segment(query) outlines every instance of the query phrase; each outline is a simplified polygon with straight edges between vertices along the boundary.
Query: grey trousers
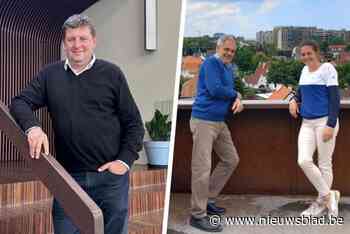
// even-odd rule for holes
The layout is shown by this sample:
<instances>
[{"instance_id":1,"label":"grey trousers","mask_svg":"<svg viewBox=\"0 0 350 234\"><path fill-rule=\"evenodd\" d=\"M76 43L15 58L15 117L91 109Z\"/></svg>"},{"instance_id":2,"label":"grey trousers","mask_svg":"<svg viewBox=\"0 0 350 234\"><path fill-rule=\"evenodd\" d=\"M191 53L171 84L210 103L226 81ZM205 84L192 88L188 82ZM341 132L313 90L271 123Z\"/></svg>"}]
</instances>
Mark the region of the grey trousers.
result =
<instances>
[{"instance_id":1,"label":"grey trousers","mask_svg":"<svg viewBox=\"0 0 350 234\"><path fill-rule=\"evenodd\" d=\"M207 215L206 210L208 198L215 199L219 194L235 169L237 167L239 160L238 154L232 140L231 134L225 122L219 122L200 120L192 117L190 121L190 126L193 138L192 161L192 183L191 188L192 192L191 201L191 212L192 216L199 218L203 217ZM213 149L218 156L219 162L211 175L212 153Z\"/></svg>"}]
</instances>

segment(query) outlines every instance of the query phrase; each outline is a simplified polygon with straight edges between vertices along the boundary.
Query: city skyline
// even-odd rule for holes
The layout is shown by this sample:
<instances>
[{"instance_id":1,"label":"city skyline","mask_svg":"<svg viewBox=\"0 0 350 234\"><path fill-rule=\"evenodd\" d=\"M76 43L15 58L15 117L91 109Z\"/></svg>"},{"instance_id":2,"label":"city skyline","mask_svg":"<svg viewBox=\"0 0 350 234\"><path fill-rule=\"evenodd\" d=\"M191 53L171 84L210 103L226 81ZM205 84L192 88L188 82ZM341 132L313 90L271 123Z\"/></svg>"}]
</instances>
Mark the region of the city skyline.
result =
<instances>
[{"instance_id":1,"label":"city skyline","mask_svg":"<svg viewBox=\"0 0 350 234\"><path fill-rule=\"evenodd\" d=\"M347 1L343 0L334 0L331 5L325 0L304 1L300 0L205 0L187 0L187 6L185 28L185 37L194 36L212 35L217 32L242 36L248 39L255 39L257 31L268 31L278 26L300 26L321 28L327 30L333 30L350 29L350 23L345 21ZM290 13L294 11L295 15Z\"/></svg>"}]
</instances>

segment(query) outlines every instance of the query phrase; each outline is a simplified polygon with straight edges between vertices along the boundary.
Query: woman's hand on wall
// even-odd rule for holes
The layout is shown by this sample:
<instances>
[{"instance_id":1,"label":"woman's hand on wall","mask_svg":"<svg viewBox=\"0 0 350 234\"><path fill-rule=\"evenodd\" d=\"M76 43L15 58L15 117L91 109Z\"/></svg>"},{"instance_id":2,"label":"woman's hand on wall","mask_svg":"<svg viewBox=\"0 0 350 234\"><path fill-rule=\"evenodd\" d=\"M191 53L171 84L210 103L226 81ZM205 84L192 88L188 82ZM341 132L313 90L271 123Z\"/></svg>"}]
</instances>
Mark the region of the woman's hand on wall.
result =
<instances>
[{"instance_id":1,"label":"woman's hand on wall","mask_svg":"<svg viewBox=\"0 0 350 234\"><path fill-rule=\"evenodd\" d=\"M297 118L299 113L299 108L297 103L296 100L292 99L289 103L289 111L291 115L295 118Z\"/></svg>"}]
</instances>

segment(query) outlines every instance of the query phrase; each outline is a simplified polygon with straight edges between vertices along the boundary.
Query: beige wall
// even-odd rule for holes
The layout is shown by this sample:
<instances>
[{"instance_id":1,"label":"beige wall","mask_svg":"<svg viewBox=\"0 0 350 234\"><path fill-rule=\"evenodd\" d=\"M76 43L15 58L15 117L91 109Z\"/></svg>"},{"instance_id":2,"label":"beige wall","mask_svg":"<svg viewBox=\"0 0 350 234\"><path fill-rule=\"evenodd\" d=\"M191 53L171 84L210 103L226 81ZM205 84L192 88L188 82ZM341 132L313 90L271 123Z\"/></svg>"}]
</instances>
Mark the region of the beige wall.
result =
<instances>
[{"instance_id":1,"label":"beige wall","mask_svg":"<svg viewBox=\"0 0 350 234\"><path fill-rule=\"evenodd\" d=\"M173 99L178 45L178 38L180 21L181 5L181 0L158 0L158 50L153 52L144 51L144 0L101 0L84 12L93 19L97 29L97 44L96 53L97 57L111 61L120 66L126 75L131 90L141 112L144 121L149 121L152 117L154 109L154 103L158 101ZM137 163L146 163L143 151Z\"/></svg>"}]
</instances>

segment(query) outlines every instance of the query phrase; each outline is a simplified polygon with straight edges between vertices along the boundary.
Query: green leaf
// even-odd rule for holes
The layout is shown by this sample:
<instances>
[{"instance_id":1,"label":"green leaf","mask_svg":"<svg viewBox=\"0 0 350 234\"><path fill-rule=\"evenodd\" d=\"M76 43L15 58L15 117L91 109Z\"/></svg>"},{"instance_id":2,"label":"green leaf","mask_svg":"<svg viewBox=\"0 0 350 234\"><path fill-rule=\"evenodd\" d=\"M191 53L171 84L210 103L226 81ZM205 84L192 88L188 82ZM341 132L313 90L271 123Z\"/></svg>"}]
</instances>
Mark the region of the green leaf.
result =
<instances>
[{"instance_id":1,"label":"green leaf","mask_svg":"<svg viewBox=\"0 0 350 234\"><path fill-rule=\"evenodd\" d=\"M150 136L153 141L169 141L170 139L171 125L171 121L168 121L169 115L163 115L157 108L151 121L146 122L145 126Z\"/></svg>"}]
</instances>

